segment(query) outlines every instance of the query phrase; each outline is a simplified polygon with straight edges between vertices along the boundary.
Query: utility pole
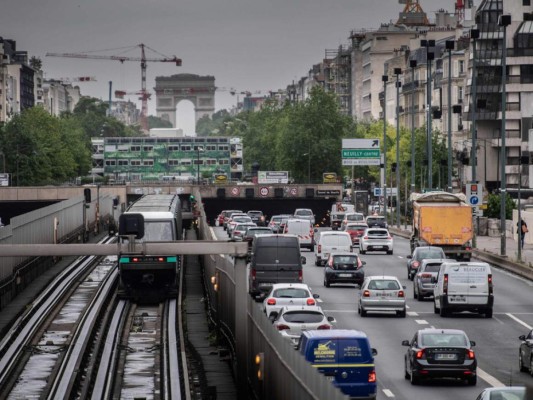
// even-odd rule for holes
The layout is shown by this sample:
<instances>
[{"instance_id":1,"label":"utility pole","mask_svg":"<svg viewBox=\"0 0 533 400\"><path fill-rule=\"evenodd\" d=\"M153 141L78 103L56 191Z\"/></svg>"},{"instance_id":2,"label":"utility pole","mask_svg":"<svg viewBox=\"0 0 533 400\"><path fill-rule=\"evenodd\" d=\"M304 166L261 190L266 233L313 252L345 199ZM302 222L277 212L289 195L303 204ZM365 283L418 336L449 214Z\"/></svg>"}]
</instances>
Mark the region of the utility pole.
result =
<instances>
[{"instance_id":1,"label":"utility pole","mask_svg":"<svg viewBox=\"0 0 533 400\"><path fill-rule=\"evenodd\" d=\"M386 109L386 105L387 99L386 94L386 90L388 78L388 75L382 75L382 81L384 85L384 90L383 113L383 189L384 211L384 216L387 221L387 199L386 180L387 162L387 158L386 154L387 150L387 136L386 132L387 128Z\"/></svg>"},{"instance_id":2,"label":"utility pole","mask_svg":"<svg viewBox=\"0 0 533 400\"><path fill-rule=\"evenodd\" d=\"M399 230L400 226L400 214L401 216L400 209L401 202L400 189L400 164L399 155L400 135L399 112L399 94L401 83L399 80L399 76L402 72L401 68L394 68L394 73L396 76L396 184L397 190L396 203L396 225Z\"/></svg>"}]
</instances>

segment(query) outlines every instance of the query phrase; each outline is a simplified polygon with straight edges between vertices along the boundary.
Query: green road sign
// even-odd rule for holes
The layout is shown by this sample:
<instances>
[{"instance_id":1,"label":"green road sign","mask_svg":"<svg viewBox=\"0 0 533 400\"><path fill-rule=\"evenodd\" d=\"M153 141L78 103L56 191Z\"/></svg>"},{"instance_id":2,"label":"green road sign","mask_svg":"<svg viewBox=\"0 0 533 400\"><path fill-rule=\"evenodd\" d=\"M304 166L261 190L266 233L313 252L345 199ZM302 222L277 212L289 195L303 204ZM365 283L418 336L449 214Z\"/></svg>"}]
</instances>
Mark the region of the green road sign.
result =
<instances>
[{"instance_id":1,"label":"green road sign","mask_svg":"<svg viewBox=\"0 0 533 400\"><path fill-rule=\"evenodd\" d=\"M380 150L378 149L342 149L342 158L352 159L367 158L380 158Z\"/></svg>"}]
</instances>

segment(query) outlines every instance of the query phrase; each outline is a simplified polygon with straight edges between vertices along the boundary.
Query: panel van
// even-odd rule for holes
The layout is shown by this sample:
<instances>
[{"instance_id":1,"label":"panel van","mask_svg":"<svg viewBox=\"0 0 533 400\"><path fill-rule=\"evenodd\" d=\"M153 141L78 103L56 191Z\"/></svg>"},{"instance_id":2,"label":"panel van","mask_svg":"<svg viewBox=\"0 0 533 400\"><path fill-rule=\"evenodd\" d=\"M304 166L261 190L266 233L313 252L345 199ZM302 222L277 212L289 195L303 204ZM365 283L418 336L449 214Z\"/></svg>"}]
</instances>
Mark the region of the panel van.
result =
<instances>
[{"instance_id":1,"label":"panel van","mask_svg":"<svg viewBox=\"0 0 533 400\"><path fill-rule=\"evenodd\" d=\"M251 296L261 299L271 288L274 283L302 283L303 279L302 265L306 263L305 257L301 256L298 237L294 235L287 235L267 234L265 235L259 235L254 239L250 259L248 279L248 289Z\"/></svg>"},{"instance_id":2,"label":"panel van","mask_svg":"<svg viewBox=\"0 0 533 400\"><path fill-rule=\"evenodd\" d=\"M336 252L340 251L345 252L352 252L352 241L349 233L338 231L321 231L319 238L316 240L316 244L314 248L315 258L315 265L318 266L324 265L332 252Z\"/></svg>"},{"instance_id":3,"label":"panel van","mask_svg":"<svg viewBox=\"0 0 533 400\"><path fill-rule=\"evenodd\" d=\"M442 263L437 277L432 279L436 284L434 290L434 311L444 317L453 312L469 311L483 314L488 318L492 318L494 298L492 276L490 265L484 262L446 262Z\"/></svg>"},{"instance_id":4,"label":"panel van","mask_svg":"<svg viewBox=\"0 0 533 400\"><path fill-rule=\"evenodd\" d=\"M371 347L368 337L364 332L355 330L331 329L333 330L311 330L303 332L300 337L297 349L313 367L331 379L334 386L340 389L342 393L356 399L375 399L377 394L376 375L374 361L377 351Z\"/></svg>"},{"instance_id":5,"label":"panel van","mask_svg":"<svg viewBox=\"0 0 533 400\"><path fill-rule=\"evenodd\" d=\"M311 252L313 249L313 227L309 219L288 219L287 223L285 226L284 233L289 234L296 235L299 239L301 249L302 248L308 248Z\"/></svg>"}]
</instances>

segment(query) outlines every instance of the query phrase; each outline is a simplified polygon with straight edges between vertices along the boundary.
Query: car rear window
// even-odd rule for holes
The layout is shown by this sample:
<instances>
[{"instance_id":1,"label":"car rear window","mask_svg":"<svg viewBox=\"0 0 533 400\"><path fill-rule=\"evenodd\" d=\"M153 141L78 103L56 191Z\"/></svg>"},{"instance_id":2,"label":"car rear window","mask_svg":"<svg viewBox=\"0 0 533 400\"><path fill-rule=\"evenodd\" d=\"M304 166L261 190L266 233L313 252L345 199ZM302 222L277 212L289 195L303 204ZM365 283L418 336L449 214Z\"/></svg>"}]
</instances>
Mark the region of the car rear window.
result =
<instances>
[{"instance_id":1,"label":"car rear window","mask_svg":"<svg viewBox=\"0 0 533 400\"><path fill-rule=\"evenodd\" d=\"M260 211L252 212L254 211L249 211L247 214L250 216L261 216L262 214L262 212Z\"/></svg>"},{"instance_id":2,"label":"car rear window","mask_svg":"<svg viewBox=\"0 0 533 400\"><path fill-rule=\"evenodd\" d=\"M383 223L385 222L384 218L367 217L367 222L368 224Z\"/></svg>"},{"instance_id":3,"label":"car rear window","mask_svg":"<svg viewBox=\"0 0 533 400\"><path fill-rule=\"evenodd\" d=\"M320 237L320 241L322 245L328 246L343 245L350 246L351 244L351 240L350 238L343 235L324 235Z\"/></svg>"},{"instance_id":4,"label":"car rear window","mask_svg":"<svg viewBox=\"0 0 533 400\"><path fill-rule=\"evenodd\" d=\"M460 333L422 333L421 336L421 345L425 347L428 346L467 346L468 344L467 340L465 335Z\"/></svg>"},{"instance_id":5,"label":"car rear window","mask_svg":"<svg viewBox=\"0 0 533 400\"><path fill-rule=\"evenodd\" d=\"M360 225L352 224L348 224L346 229L351 230L363 230L367 228L369 227L366 225Z\"/></svg>"},{"instance_id":6,"label":"car rear window","mask_svg":"<svg viewBox=\"0 0 533 400\"><path fill-rule=\"evenodd\" d=\"M283 319L288 322L297 323L316 323L320 322L324 319L324 315L318 312L314 311L289 311L283 314Z\"/></svg>"},{"instance_id":7,"label":"car rear window","mask_svg":"<svg viewBox=\"0 0 533 400\"><path fill-rule=\"evenodd\" d=\"M390 280L384 279L382 280L372 280L369 282L368 289L373 290L397 290L401 288L396 280Z\"/></svg>"},{"instance_id":8,"label":"car rear window","mask_svg":"<svg viewBox=\"0 0 533 400\"><path fill-rule=\"evenodd\" d=\"M369 360L372 358L367 340L363 339L338 339L338 364L345 364L356 363Z\"/></svg>"},{"instance_id":9,"label":"car rear window","mask_svg":"<svg viewBox=\"0 0 533 400\"><path fill-rule=\"evenodd\" d=\"M334 257L333 258L333 269L338 270L352 270L357 269L357 256L336 256Z\"/></svg>"},{"instance_id":10,"label":"car rear window","mask_svg":"<svg viewBox=\"0 0 533 400\"><path fill-rule=\"evenodd\" d=\"M273 230L269 229L248 229L247 231L247 235L250 236L255 236L261 234L271 234Z\"/></svg>"},{"instance_id":11,"label":"car rear window","mask_svg":"<svg viewBox=\"0 0 533 400\"><path fill-rule=\"evenodd\" d=\"M436 263L438 264L427 264L424 270L426 272L439 272L440 270L440 263Z\"/></svg>"},{"instance_id":12,"label":"car rear window","mask_svg":"<svg viewBox=\"0 0 533 400\"><path fill-rule=\"evenodd\" d=\"M368 235L377 236L382 236L387 237L388 235L388 231L384 230L380 230L372 229L367 231Z\"/></svg>"},{"instance_id":13,"label":"car rear window","mask_svg":"<svg viewBox=\"0 0 533 400\"><path fill-rule=\"evenodd\" d=\"M274 290L272 296L278 298L305 298L309 297L309 293L306 289L300 288L281 288L283 289L278 289Z\"/></svg>"},{"instance_id":14,"label":"car rear window","mask_svg":"<svg viewBox=\"0 0 533 400\"><path fill-rule=\"evenodd\" d=\"M347 220L352 221L363 221L364 219L364 215L358 214L347 215Z\"/></svg>"},{"instance_id":15,"label":"car rear window","mask_svg":"<svg viewBox=\"0 0 533 400\"><path fill-rule=\"evenodd\" d=\"M298 264L300 263L298 251L295 248L263 246L258 246L256 253L256 263L261 264Z\"/></svg>"},{"instance_id":16,"label":"car rear window","mask_svg":"<svg viewBox=\"0 0 533 400\"><path fill-rule=\"evenodd\" d=\"M445 258L444 250L440 249L429 249L427 250L420 250L417 258L420 259L441 258Z\"/></svg>"},{"instance_id":17,"label":"car rear window","mask_svg":"<svg viewBox=\"0 0 533 400\"><path fill-rule=\"evenodd\" d=\"M298 210L295 214L295 215L304 216L309 216L313 215L311 211L309 210Z\"/></svg>"}]
</instances>

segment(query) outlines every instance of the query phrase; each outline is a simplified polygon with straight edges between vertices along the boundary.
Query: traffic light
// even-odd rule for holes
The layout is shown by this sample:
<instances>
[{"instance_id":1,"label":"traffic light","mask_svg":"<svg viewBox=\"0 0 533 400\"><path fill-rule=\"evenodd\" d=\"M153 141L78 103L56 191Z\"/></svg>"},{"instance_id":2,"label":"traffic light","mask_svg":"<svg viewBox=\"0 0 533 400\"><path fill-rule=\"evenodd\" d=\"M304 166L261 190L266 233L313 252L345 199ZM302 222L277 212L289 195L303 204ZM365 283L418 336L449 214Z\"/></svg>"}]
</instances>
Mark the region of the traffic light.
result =
<instances>
[{"instance_id":1,"label":"traffic light","mask_svg":"<svg viewBox=\"0 0 533 400\"><path fill-rule=\"evenodd\" d=\"M117 208L119 204L119 199L118 197L114 197L113 200L113 209L117 209Z\"/></svg>"},{"instance_id":2,"label":"traffic light","mask_svg":"<svg viewBox=\"0 0 533 400\"><path fill-rule=\"evenodd\" d=\"M255 356L255 360L254 361L256 366L257 374L257 378L259 381L263 381L264 375L264 354L265 353L261 352Z\"/></svg>"},{"instance_id":3,"label":"traffic light","mask_svg":"<svg viewBox=\"0 0 533 400\"><path fill-rule=\"evenodd\" d=\"M88 203L92 202L91 201L91 189L89 188L85 188L84 191L85 202Z\"/></svg>"}]
</instances>

